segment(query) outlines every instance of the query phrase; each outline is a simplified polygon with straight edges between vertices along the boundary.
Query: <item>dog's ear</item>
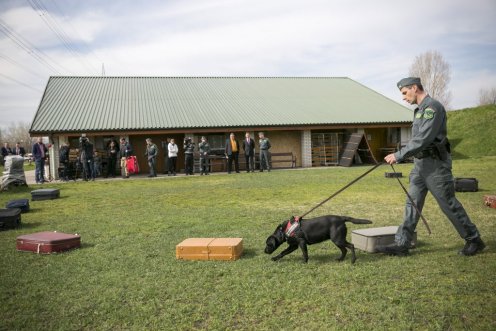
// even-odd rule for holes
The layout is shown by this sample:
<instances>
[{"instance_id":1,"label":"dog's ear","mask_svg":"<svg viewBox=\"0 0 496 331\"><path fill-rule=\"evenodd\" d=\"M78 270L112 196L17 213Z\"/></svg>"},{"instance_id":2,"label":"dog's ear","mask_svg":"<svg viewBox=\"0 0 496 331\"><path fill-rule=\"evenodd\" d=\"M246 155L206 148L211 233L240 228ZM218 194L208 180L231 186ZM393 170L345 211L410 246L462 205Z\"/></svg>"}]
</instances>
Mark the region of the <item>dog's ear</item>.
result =
<instances>
[{"instance_id":1,"label":"dog's ear","mask_svg":"<svg viewBox=\"0 0 496 331\"><path fill-rule=\"evenodd\" d=\"M283 225L280 225L276 230L273 236L274 236L276 240L279 245L283 243L284 242L286 238L285 239L284 229Z\"/></svg>"}]
</instances>

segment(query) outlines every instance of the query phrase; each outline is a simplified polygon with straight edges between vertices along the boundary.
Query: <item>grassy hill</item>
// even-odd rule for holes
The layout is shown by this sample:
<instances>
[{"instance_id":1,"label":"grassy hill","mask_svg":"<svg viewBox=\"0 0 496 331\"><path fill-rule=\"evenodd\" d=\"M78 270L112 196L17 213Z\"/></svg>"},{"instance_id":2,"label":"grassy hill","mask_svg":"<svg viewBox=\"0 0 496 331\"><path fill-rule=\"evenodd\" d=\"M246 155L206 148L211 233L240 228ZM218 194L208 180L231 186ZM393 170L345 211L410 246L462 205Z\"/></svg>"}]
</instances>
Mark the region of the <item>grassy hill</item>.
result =
<instances>
[{"instance_id":1,"label":"grassy hill","mask_svg":"<svg viewBox=\"0 0 496 331\"><path fill-rule=\"evenodd\" d=\"M472 108L463 109L461 110L448 112L448 136L452 145L454 159L460 159L469 157L496 156L496 105L488 105Z\"/></svg>"}]
</instances>

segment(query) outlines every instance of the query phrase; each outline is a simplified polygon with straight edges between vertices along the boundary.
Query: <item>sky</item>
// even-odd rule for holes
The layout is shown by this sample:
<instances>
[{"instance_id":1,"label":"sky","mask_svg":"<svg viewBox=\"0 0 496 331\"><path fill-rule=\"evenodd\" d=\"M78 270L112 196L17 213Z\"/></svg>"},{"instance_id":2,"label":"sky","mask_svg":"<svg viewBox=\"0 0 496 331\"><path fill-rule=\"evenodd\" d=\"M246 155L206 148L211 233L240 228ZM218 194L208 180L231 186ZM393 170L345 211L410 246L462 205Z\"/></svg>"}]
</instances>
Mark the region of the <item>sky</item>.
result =
<instances>
[{"instance_id":1,"label":"sky","mask_svg":"<svg viewBox=\"0 0 496 331\"><path fill-rule=\"evenodd\" d=\"M452 94L451 109L458 109L477 106L480 89L496 88L496 0L420 0L411 2L390 0L365 1L351 0L183 0L179 1L157 0L0 0L0 129L21 122L31 124L50 76L165 76L348 77L399 103L404 104L395 83L407 75L415 57L429 51L438 51L451 68L451 81L448 87Z\"/></svg>"}]
</instances>

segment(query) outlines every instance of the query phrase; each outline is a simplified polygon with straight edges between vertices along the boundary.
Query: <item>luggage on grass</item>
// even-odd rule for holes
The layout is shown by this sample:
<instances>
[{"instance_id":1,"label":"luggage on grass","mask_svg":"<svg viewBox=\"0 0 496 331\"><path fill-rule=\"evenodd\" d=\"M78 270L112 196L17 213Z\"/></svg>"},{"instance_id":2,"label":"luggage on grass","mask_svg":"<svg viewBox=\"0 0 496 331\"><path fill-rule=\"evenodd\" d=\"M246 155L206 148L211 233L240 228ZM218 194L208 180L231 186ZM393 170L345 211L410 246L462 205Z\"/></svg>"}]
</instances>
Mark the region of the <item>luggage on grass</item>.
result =
<instances>
[{"instance_id":1,"label":"luggage on grass","mask_svg":"<svg viewBox=\"0 0 496 331\"><path fill-rule=\"evenodd\" d=\"M15 199L17 200L12 200L7 203L6 206L7 209L12 209L17 208L21 209L21 212L27 212L30 210L29 199Z\"/></svg>"},{"instance_id":2,"label":"luggage on grass","mask_svg":"<svg viewBox=\"0 0 496 331\"><path fill-rule=\"evenodd\" d=\"M189 238L176 245L176 258L180 260L222 260L233 261L239 259L243 252L243 238Z\"/></svg>"},{"instance_id":3,"label":"luggage on grass","mask_svg":"<svg viewBox=\"0 0 496 331\"><path fill-rule=\"evenodd\" d=\"M0 209L0 230L6 230L16 228L20 226L21 220L21 209L15 208L13 209Z\"/></svg>"},{"instance_id":4,"label":"luggage on grass","mask_svg":"<svg viewBox=\"0 0 496 331\"><path fill-rule=\"evenodd\" d=\"M16 247L18 251L26 251L41 254L47 254L61 252L80 247L80 235L74 234L69 234L58 232L40 232L36 233L18 236L16 242Z\"/></svg>"},{"instance_id":5,"label":"luggage on grass","mask_svg":"<svg viewBox=\"0 0 496 331\"><path fill-rule=\"evenodd\" d=\"M352 244L358 249L368 252L373 253L377 252L377 248L380 246L386 246L394 243L396 233L398 229L398 226L385 226L387 227L382 227L362 229L353 230L351 234ZM417 234L415 230L412 240L410 248L415 248L417 241Z\"/></svg>"},{"instance_id":6,"label":"luggage on grass","mask_svg":"<svg viewBox=\"0 0 496 331\"><path fill-rule=\"evenodd\" d=\"M58 189L37 189L39 190L35 190L31 191L32 201L48 200L52 199L56 199L60 197L60 190Z\"/></svg>"},{"instance_id":7,"label":"luggage on grass","mask_svg":"<svg viewBox=\"0 0 496 331\"><path fill-rule=\"evenodd\" d=\"M478 190L478 180L475 178L455 178L454 183L455 187L455 191L460 192L477 192Z\"/></svg>"}]
</instances>

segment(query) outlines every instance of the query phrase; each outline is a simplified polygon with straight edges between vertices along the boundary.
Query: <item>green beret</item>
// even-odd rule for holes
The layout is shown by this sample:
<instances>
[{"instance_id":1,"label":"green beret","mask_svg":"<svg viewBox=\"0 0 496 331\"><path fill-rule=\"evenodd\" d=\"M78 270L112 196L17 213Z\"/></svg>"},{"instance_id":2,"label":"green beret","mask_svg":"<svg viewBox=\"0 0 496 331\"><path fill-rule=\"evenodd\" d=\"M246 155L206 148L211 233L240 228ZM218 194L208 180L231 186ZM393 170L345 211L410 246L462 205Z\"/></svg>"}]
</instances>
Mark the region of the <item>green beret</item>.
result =
<instances>
[{"instance_id":1,"label":"green beret","mask_svg":"<svg viewBox=\"0 0 496 331\"><path fill-rule=\"evenodd\" d=\"M408 77L400 80L397 84L397 85L400 90L404 87L414 85L421 85L421 81L420 78L416 77Z\"/></svg>"}]
</instances>

